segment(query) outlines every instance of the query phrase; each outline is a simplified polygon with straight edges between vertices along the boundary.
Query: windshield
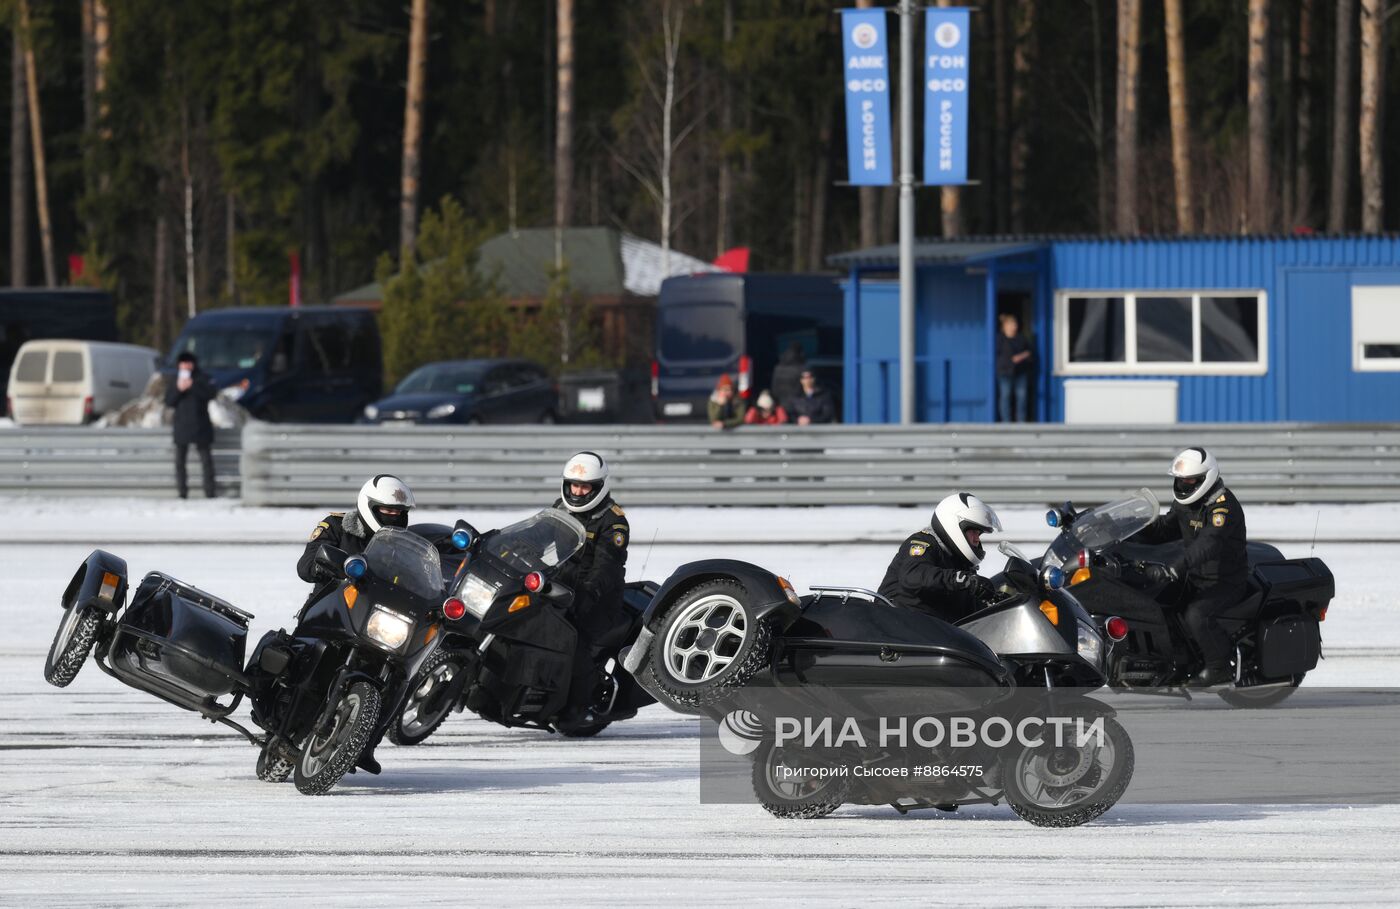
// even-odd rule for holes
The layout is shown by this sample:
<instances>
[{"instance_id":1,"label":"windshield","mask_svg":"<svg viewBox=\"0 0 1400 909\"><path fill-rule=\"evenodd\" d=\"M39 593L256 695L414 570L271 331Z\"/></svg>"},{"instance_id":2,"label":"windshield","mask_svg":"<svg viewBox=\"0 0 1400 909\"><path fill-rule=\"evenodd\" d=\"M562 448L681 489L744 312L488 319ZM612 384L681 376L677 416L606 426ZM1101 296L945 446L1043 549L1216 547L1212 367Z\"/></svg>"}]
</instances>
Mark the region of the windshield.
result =
<instances>
[{"instance_id":1,"label":"windshield","mask_svg":"<svg viewBox=\"0 0 1400 909\"><path fill-rule=\"evenodd\" d=\"M1053 541L1044 558L1043 564L1061 567L1081 550L1099 552L1109 546L1124 540L1146 527L1158 516L1160 505L1154 494L1148 488L1143 488L1130 497L1093 508L1078 516L1071 526L1063 530Z\"/></svg>"},{"instance_id":2,"label":"windshield","mask_svg":"<svg viewBox=\"0 0 1400 909\"><path fill-rule=\"evenodd\" d=\"M273 348L276 336L271 327L254 327L243 325L201 329L190 331L180 338L170 356L170 365L174 365L179 355L186 352L192 353L198 357L200 367L207 370L251 369Z\"/></svg>"},{"instance_id":3,"label":"windshield","mask_svg":"<svg viewBox=\"0 0 1400 909\"><path fill-rule=\"evenodd\" d=\"M727 302L677 304L659 307L659 338L662 357L669 361L717 361L729 359L736 355L742 340L738 307Z\"/></svg>"},{"instance_id":4,"label":"windshield","mask_svg":"<svg viewBox=\"0 0 1400 909\"><path fill-rule=\"evenodd\" d=\"M396 394L440 392L462 394L469 394L475 392L480 381L480 370L460 367L429 366L418 369L405 378L396 388Z\"/></svg>"},{"instance_id":5,"label":"windshield","mask_svg":"<svg viewBox=\"0 0 1400 909\"><path fill-rule=\"evenodd\" d=\"M436 598L442 595L444 584L440 559L437 549L422 537L400 528L386 527L375 533L364 552L370 572L376 577L424 598Z\"/></svg>"},{"instance_id":6,"label":"windshield","mask_svg":"<svg viewBox=\"0 0 1400 909\"><path fill-rule=\"evenodd\" d=\"M584 528L576 519L556 509L546 509L529 518L488 535L483 544L489 553L515 570L526 572L555 567L575 554L582 546L586 537Z\"/></svg>"}]
</instances>

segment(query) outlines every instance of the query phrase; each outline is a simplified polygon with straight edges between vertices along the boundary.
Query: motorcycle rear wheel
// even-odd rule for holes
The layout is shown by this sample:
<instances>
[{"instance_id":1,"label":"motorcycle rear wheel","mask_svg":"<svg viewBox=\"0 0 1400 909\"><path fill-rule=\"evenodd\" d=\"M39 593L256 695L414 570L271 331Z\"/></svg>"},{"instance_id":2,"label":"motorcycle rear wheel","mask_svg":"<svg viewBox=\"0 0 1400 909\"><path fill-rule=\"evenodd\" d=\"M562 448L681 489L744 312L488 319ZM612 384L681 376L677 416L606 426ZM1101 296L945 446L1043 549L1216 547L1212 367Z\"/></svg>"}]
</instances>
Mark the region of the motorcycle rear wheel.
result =
<instances>
[{"instance_id":1,"label":"motorcycle rear wheel","mask_svg":"<svg viewBox=\"0 0 1400 909\"><path fill-rule=\"evenodd\" d=\"M756 798L769 813L784 819L814 819L828 816L848 800L851 786L850 779L844 776L834 776L816 780L793 780L781 775L783 750L770 740L765 740L754 755L751 776L752 787Z\"/></svg>"},{"instance_id":2,"label":"motorcycle rear wheel","mask_svg":"<svg viewBox=\"0 0 1400 909\"><path fill-rule=\"evenodd\" d=\"M1080 826L1101 816L1116 804L1126 790L1132 778L1135 760L1133 745L1126 731L1114 718L1105 717L1105 746L1088 753L1076 748L1025 748L1003 767L1007 801L1018 816L1035 826L1060 828Z\"/></svg>"},{"instance_id":3,"label":"motorcycle rear wheel","mask_svg":"<svg viewBox=\"0 0 1400 909\"><path fill-rule=\"evenodd\" d=\"M425 664L414 677L409 696L399 714L388 730L388 739L394 744L400 746L414 746L424 741L434 733L446 719L456 705L455 700L432 704L427 703L438 690L449 686L454 678L466 668L465 656L459 652L438 650ZM429 709L424 712L425 704Z\"/></svg>"},{"instance_id":4,"label":"motorcycle rear wheel","mask_svg":"<svg viewBox=\"0 0 1400 909\"><path fill-rule=\"evenodd\" d=\"M1306 674L1301 673L1294 676L1290 683L1263 685L1224 689L1217 692L1220 698L1233 707L1249 709L1265 708L1277 705L1291 696L1298 688Z\"/></svg>"},{"instance_id":5,"label":"motorcycle rear wheel","mask_svg":"<svg viewBox=\"0 0 1400 909\"><path fill-rule=\"evenodd\" d=\"M295 764L281 757L271 754L268 747L264 746L258 757L256 765L256 775L259 780L272 783L281 783L286 781L292 774L295 768Z\"/></svg>"},{"instance_id":6,"label":"motorcycle rear wheel","mask_svg":"<svg viewBox=\"0 0 1400 909\"><path fill-rule=\"evenodd\" d=\"M91 607L69 606L56 632L47 657L44 672L45 680L56 687L67 687L74 679L85 663L95 641L101 625L102 615L100 611Z\"/></svg>"},{"instance_id":7,"label":"motorcycle rear wheel","mask_svg":"<svg viewBox=\"0 0 1400 909\"><path fill-rule=\"evenodd\" d=\"M368 683L361 681L352 684L342 695L336 709L331 730L324 737L311 733L304 743L293 774L297 790L306 795L323 795L333 788L354 765L371 736L379 716L381 701L380 692Z\"/></svg>"}]
</instances>

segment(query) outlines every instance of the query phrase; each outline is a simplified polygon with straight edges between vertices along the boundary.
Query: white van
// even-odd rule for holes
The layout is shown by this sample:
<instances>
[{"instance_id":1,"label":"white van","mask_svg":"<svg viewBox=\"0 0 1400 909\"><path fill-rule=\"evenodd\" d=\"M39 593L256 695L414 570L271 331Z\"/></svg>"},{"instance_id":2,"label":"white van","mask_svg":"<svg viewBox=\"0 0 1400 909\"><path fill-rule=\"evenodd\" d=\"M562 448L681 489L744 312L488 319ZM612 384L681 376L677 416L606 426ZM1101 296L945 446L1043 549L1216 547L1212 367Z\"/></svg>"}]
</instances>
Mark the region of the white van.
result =
<instances>
[{"instance_id":1,"label":"white van","mask_svg":"<svg viewBox=\"0 0 1400 909\"><path fill-rule=\"evenodd\" d=\"M120 407L143 392L157 366L159 355L154 349L129 344L74 340L30 340L20 347L11 369L8 390L8 413L17 424L83 424Z\"/></svg>"}]
</instances>

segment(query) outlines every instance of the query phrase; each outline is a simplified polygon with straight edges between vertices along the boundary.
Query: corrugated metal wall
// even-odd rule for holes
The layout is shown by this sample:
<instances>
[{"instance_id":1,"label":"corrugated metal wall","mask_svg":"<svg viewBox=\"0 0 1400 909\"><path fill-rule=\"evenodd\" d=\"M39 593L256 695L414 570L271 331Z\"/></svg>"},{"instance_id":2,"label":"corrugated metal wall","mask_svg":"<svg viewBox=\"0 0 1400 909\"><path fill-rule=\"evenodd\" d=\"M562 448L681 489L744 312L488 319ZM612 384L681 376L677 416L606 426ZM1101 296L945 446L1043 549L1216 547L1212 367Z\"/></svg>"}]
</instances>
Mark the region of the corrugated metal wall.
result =
<instances>
[{"instance_id":1,"label":"corrugated metal wall","mask_svg":"<svg viewBox=\"0 0 1400 909\"><path fill-rule=\"evenodd\" d=\"M1054 242L1051 253L1051 282L1055 289L1105 290L1210 289L1262 289L1268 297L1269 371L1263 376L1161 376L1179 381L1179 419L1184 422L1396 420L1400 418L1400 373L1360 373L1352 371L1350 289L1356 283L1400 283L1400 237L1259 238L1240 237L1191 240L1068 240ZM1063 377L1051 377L1050 419L1064 419Z\"/></svg>"}]
</instances>

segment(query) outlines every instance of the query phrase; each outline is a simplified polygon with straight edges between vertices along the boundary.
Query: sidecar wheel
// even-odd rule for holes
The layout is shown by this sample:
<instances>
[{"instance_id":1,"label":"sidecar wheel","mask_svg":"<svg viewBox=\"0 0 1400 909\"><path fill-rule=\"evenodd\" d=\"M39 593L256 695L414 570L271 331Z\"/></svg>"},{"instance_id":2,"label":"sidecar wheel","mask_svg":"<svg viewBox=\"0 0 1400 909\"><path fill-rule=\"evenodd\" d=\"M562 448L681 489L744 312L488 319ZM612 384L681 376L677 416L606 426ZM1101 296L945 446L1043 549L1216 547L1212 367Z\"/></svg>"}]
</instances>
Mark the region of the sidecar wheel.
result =
<instances>
[{"instance_id":1,"label":"sidecar wheel","mask_svg":"<svg viewBox=\"0 0 1400 909\"><path fill-rule=\"evenodd\" d=\"M102 613L95 608L70 606L66 611L53 640L46 661L44 672L45 680L56 687L66 687L72 682L84 664L95 641L101 625Z\"/></svg>"},{"instance_id":2,"label":"sidecar wheel","mask_svg":"<svg viewBox=\"0 0 1400 909\"><path fill-rule=\"evenodd\" d=\"M295 764L281 757L270 755L268 747L264 747L257 760L256 769L257 778L262 781L273 783L281 783L286 781L294 771Z\"/></svg>"},{"instance_id":3,"label":"sidecar wheel","mask_svg":"<svg viewBox=\"0 0 1400 909\"><path fill-rule=\"evenodd\" d=\"M1087 745L1082 748L1043 746L1039 748L1025 748L1007 760L1003 768L1008 803L1016 814L1031 824L1042 827L1075 827L1098 818L1116 804L1131 781L1135 759L1133 745L1127 733L1114 718L1105 718L1105 737L1102 746Z\"/></svg>"},{"instance_id":4,"label":"sidecar wheel","mask_svg":"<svg viewBox=\"0 0 1400 909\"><path fill-rule=\"evenodd\" d=\"M746 590L737 582L725 578L700 583L684 593L665 613L653 642L650 661L658 687L676 706L697 707L714 703L732 691L745 685L769 663L772 650L772 629L767 621L757 618L746 600Z\"/></svg>"},{"instance_id":5,"label":"sidecar wheel","mask_svg":"<svg viewBox=\"0 0 1400 909\"><path fill-rule=\"evenodd\" d=\"M777 817L785 819L814 819L824 817L832 813L848 799L851 787L850 778L843 776L832 776L818 779L792 778L783 773L785 751L770 740L765 740L754 756L751 778L754 795L767 811Z\"/></svg>"},{"instance_id":6,"label":"sidecar wheel","mask_svg":"<svg viewBox=\"0 0 1400 909\"><path fill-rule=\"evenodd\" d=\"M417 745L431 736L450 714L456 704L455 700L441 701L441 694L466 667L466 658L461 652L440 650L432 656L414 677L407 700L395 721L391 724L387 734L391 743L401 746Z\"/></svg>"},{"instance_id":7,"label":"sidecar wheel","mask_svg":"<svg viewBox=\"0 0 1400 909\"><path fill-rule=\"evenodd\" d=\"M381 693L367 682L355 682L344 692L336 709L331 730L323 737L313 733L307 737L294 771L294 780L298 791L308 795L326 794L353 767L375 728L381 707Z\"/></svg>"}]
</instances>

